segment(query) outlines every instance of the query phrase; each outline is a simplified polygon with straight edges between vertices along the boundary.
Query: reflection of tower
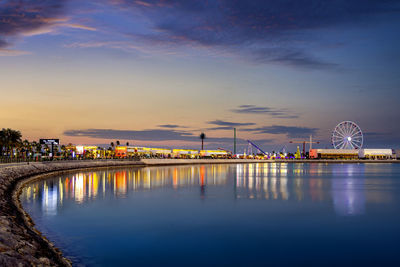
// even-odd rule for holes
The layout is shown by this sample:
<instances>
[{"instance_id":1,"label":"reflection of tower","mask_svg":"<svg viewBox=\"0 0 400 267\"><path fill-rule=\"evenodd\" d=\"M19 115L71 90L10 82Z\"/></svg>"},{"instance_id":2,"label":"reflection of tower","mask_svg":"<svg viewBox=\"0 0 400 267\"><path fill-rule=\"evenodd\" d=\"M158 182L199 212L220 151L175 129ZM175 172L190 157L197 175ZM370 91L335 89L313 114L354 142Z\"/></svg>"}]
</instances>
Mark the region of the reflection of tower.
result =
<instances>
[{"instance_id":1,"label":"reflection of tower","mask_svg":"<svg viewBox=\"0 0 400 267\"><path fill-rule=\"evenodd\" d=\"M202 166L200 168L200 188L201 198L204 198L205 196L205 168L206 167Z\"/></svg>"},{"instance_id":2,"label":"reflection of tower","mask_svg":"<svg viewBox=\"0 0 400 267\"><path fill-rule=\"evenodd\" d=\"M333 169L334 179L332 179L332 191L334 206L336 213L343 216L359 215L364 214L365 210L365 189L364 172L363 165L344 164L333 167L337 169ZM362 169L357 172L361 176L353 178L353 174L356 169Z\"/></svg>"}]
</instances>

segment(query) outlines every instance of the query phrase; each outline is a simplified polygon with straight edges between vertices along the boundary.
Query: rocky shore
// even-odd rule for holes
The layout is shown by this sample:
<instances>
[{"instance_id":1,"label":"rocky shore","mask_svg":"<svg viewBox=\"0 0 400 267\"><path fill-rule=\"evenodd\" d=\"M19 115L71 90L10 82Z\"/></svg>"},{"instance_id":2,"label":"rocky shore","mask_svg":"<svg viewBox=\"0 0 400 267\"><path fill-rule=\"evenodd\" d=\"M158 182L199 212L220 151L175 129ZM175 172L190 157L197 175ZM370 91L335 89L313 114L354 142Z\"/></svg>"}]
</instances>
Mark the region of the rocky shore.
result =
<instances>
[{"instance_id":1,"label":"rocky shore","mask_svg":"<svg viewBox=\"0 0 400 267\"><path fill-rule=\"evenodd\" d=\"M25 164L19 164L15 166L0 167L0 266L71 266L70 261L63 257L61 252L39 232L35 229L32 221L22 208L18 200L19 192L23 184L29 180L42 178L45 176L67 172L73 170L91 168L89 169L128 166L143 166L143 162L127 161L72 161L69 162L35 163Z\"/></svg>"}]
</instances>

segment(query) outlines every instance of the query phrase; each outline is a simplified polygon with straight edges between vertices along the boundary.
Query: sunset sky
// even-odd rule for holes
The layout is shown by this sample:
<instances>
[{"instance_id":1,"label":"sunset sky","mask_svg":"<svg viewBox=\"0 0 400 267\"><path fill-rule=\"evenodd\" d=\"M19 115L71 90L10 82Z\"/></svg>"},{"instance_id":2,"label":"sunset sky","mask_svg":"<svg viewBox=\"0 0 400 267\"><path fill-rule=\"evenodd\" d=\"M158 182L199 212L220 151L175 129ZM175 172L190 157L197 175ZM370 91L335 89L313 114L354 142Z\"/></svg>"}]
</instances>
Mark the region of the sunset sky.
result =
<instances>
[{"instance_id":1,"label":"sunset sky","mask_svg":"<svg viewBox=\"0 0 400 267\"><path fill-rule=\"evenodd\" d=\"M312 134L315 140L321 141L320 147L330 147L331 132L340 121L349 120L356 122L363 130L365 147L400 148L400 0L344 0L328 1L306 0L219 0L211 1L171 0L131 1L125 0L71 1L41 0L16 1L0 0L0 128L20 129L25 139L60 138L62 143L87 144L105 144L117 140L138 145L199 148L199 134L205 131L207 148L225 147L232 150L232 127L238 128L239 152L243 150L247 139L253 140L267 150L279 150L293 140L302 140Z\"/></svg>"}]
</instances>

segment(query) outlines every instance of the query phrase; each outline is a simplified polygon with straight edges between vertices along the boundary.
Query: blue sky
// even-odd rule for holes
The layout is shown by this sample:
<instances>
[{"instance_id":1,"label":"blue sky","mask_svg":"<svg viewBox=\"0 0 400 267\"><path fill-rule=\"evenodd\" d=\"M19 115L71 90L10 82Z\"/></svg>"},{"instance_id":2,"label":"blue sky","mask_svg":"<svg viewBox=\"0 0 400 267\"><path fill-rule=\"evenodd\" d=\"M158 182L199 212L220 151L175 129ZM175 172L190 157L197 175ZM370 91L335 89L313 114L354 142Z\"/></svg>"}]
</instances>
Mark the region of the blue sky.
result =
<instances>
[{"instance_id":1,"label":"blue sky","mask_svg":"<svg viewBox=\"0 0 400 267\"><path fill-rule=\"evenodd\" d=\"M365 147L399 147L399 129L397 109L400 98L399 88L400 82L400 38L397 33L400 25L400 1L341 1L290 0L282 1L191 1L175 0L133 1L121 0L75 1L40 1L0 1L0 74L2 99L7 99L0 108L0 126L20 129L26 138L59 137L64 142L101 144L118 139L144 145L197 147L199 132L207 132L209 148L221 146L231 148L232 127L236 127L243 143L247 138L256 141L269 150L278 150L291 140L303 139L312 134L325 147L330 147L330 136L335 125L344 120L354 120L365 133Z\"/></svg>"}]
</instances>

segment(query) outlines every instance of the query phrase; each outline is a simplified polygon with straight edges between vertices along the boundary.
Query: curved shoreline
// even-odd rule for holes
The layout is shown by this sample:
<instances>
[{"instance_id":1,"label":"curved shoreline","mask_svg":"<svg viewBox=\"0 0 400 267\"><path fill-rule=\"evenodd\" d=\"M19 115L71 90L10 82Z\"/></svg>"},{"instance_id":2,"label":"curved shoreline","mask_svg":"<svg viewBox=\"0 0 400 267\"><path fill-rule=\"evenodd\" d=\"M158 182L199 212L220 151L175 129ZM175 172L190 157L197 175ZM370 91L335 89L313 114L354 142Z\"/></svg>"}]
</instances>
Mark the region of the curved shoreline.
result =
<instances>
[{"instance_id":1,"label":"curved shoreline","mask_svg":"<svg viewBox=\"0 0 400 267\"><path fill-rule=\"evenodd\" d=\"M140 167L145 166L142 162L132 161L98 161L78 162L73 162L33 163L14 167L4 168L0 168L0 266L71 266L71 262L67 258L63 257L62 252L57 248L43 235L34 227L34 223L30 216L23 209L19 199L19 196L24 185L34 180L41 179L54 175L82 170L112 168L117 168L126 166L133 167Z\"/></svg>"},{"instance_id":2,"label":"curved shoreline","mask_svg":"<svg viewBox=\"0 0 400 267\"><path fill-rule=\"evenodd\" d=\"M85 170L102 169L106 168L133 167L197 164L219 164L252 163L365 163L400 163L400 161L391 160L389 161L331 160L241 160L237 159L231 160L186 160L164 159L146 159L141 161L116 160L104 161L72 161L24 164L0 168L0 266L35 266L39 265L46 266L71 266L71 262L67 258L63 257L62 252L57 248L43 235L34 227L35 225L28 213L22 207L19 198L24 185L32 181L60 174Z\"/></svg>"}]
</instances>

